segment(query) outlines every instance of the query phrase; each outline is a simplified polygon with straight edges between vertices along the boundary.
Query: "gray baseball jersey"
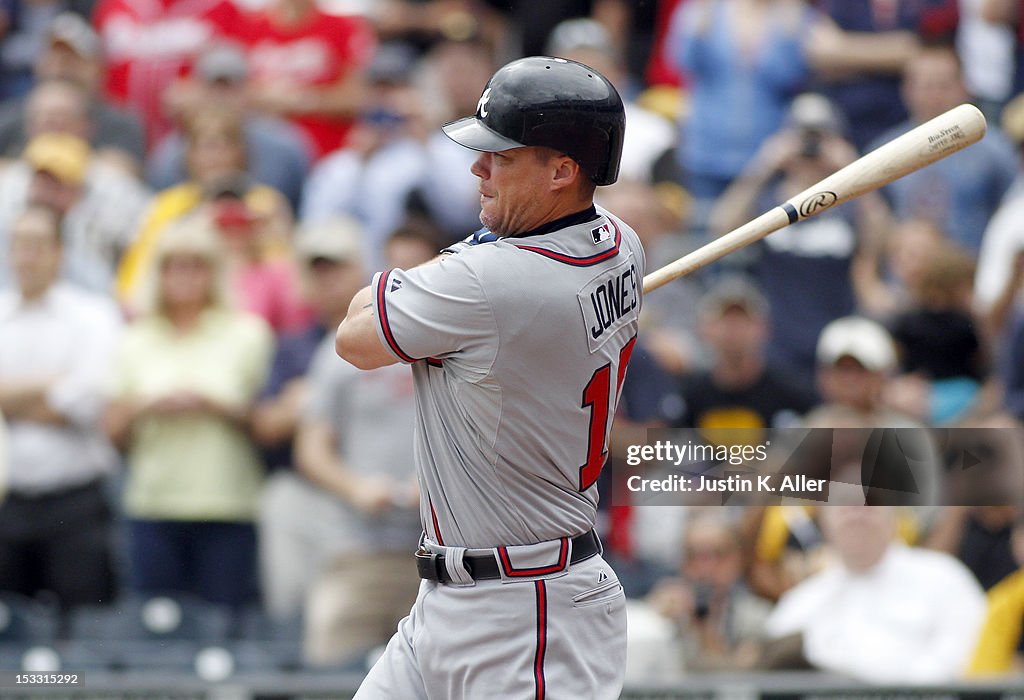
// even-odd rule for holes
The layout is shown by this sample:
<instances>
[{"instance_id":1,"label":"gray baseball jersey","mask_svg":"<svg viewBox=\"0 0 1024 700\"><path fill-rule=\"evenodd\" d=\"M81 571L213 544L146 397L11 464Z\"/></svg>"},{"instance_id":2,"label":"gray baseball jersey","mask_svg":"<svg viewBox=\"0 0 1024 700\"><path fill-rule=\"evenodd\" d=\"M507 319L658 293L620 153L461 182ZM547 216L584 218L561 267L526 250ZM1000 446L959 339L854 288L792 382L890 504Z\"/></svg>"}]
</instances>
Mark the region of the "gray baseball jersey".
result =
<instances>
[{"instance_id":1,"label":"gray baseball jersey","mask_svg":"<svg viewBox=\"0 0 1024 700\"><path fill-rule=\"evenodd\" d=\"M405 271L394 270L378 273L372 282L374 311L381 340L399 360L413 364L417 406L415 457L423 494L421 516L428 538L440 545L476 548L534 543L587 532L594 526L597 504L596 479L606 458L607 441L623 377L636 337L645 266L644 251L634 231L604 209L593 208L519 236L493 240L493 234L475 234L439 262Z\"/></svg>"}]
</instances>

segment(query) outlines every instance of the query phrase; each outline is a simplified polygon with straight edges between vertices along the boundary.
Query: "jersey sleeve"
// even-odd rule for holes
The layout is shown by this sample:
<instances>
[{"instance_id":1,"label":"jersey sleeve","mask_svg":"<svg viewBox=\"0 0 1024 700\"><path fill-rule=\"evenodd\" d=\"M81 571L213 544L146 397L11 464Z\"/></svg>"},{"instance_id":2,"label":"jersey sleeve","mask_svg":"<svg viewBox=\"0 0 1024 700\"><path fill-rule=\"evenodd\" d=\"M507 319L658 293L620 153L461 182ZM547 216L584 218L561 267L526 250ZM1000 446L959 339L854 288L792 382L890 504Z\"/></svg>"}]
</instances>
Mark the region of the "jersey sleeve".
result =
<instances>
[{"instance_id":1,"label":"jersey sleeve","mask_svg":"<svg viewBox=\"0 0 1024 700\"><path fill-rule=\"evenodd\" d=\"M410 363L424 359L457 359L460 364L481 376L489 370L497 353L498 331L493 311L480 280L462 255L449 255L437 262L407 271L396 269L377 273L372 281L373 305L379 339L402 362Z\"/></svg>"}]
</instances>

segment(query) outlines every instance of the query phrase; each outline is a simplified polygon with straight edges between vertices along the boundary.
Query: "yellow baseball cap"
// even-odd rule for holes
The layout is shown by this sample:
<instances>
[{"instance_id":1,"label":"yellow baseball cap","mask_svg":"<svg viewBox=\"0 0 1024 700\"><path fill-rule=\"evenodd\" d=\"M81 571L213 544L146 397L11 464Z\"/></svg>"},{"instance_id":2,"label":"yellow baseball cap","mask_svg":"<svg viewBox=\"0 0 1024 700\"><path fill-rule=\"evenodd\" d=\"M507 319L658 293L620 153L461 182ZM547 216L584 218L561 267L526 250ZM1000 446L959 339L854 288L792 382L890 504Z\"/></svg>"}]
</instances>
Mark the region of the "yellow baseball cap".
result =
<instances>
[{"instance_id":1,"label":"yellow baseball cap","mask_svg":"<svg viewBox=\"0 0 1024 700\"><path fill-rule=\"evenodd\" d=\"M79 185L83 182L91 151L87 142L74 135L62 133L46 133L33 138L28 144L23 154L24 160L36 170L48 172L65 184Z\"/></svg>"}]
</instances>

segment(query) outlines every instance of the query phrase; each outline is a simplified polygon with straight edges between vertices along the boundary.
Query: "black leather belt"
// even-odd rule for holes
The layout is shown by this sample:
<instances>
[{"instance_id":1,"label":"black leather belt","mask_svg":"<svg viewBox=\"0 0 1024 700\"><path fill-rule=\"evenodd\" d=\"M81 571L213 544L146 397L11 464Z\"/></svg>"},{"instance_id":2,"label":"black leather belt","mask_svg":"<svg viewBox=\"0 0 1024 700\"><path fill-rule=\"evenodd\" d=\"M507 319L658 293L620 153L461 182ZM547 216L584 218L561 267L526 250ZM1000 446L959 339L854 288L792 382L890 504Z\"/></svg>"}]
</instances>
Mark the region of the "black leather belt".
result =
<instances>
[{"instance_id":1,"label":"black leather belt","mask_svg":"<svg viewBox=\"0 0 1024 700\"><path fill-rule=\"evenodd\" d=\"M433 553L420 549L415 556L420 578L447 584L453 583L446 567L444 554ZM501 567L497 557L492 554L482 555L464 556L463 564L474 581L501 579ZM571 555L567 567L601 553L601 542L595 532L593 530L572 539ZM513 571L508 576L515 578L517 572Z\"/></svg>"}]
</instances>

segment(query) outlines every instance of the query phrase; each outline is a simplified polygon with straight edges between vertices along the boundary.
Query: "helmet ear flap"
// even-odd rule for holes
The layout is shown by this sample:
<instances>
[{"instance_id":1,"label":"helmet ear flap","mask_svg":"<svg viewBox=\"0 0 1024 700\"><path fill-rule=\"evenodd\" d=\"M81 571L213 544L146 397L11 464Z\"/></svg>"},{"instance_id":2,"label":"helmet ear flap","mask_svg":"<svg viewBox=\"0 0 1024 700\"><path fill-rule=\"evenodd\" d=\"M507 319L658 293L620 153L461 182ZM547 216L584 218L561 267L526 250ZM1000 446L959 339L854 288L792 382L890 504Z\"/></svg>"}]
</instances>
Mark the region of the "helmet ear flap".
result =
<instances>
[{"instance_id":1,"label":"helmet ear flap","mask_svg":"<svg viewBox=\"0 0 1024 700\"><path fill-rule=\"evenodd\" d=\"M590 67L566 59L538 56L513 61L497 71L486 86L477 105L476 115L445 124L443 130L450 138L471 149L483 151L498 151L525 146L542 146L552 148L572 157L597 185L613 184L618 176L625 125L624 105L613 85L602 75Z\"/></svg>"}]
</instances>

